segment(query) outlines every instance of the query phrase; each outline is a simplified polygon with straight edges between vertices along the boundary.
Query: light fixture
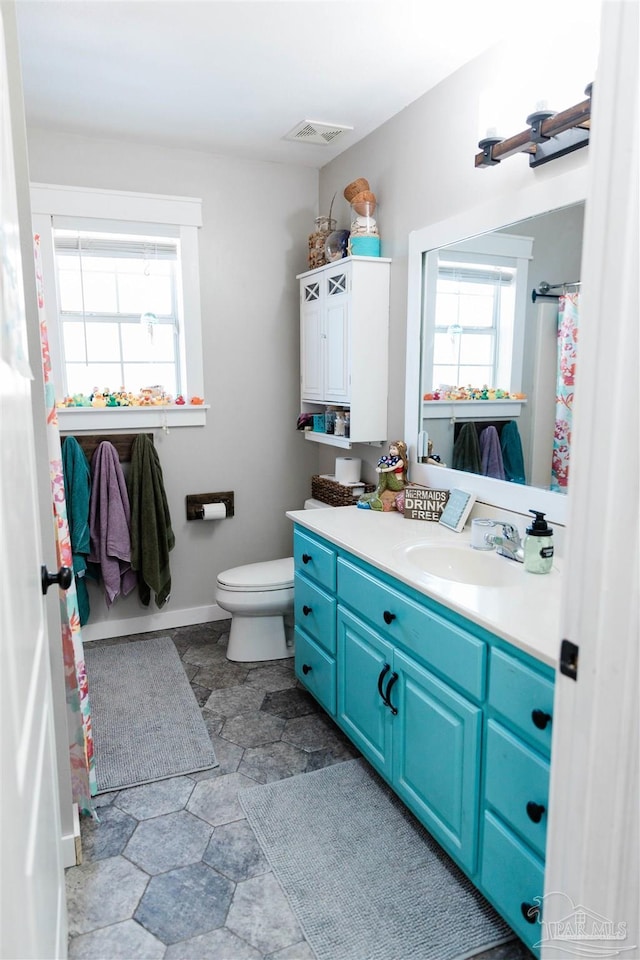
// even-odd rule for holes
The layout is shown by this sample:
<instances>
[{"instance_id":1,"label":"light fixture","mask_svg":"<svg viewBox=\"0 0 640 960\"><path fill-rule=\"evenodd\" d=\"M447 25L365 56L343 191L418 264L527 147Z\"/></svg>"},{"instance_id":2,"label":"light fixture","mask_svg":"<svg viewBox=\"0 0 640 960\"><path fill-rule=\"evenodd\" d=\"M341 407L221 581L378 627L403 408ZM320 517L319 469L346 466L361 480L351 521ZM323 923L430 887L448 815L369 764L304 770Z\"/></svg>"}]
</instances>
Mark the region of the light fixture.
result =
<instances>
[{"instance_id":1,"label":"light fixture","mask_svg":"<svg viewBox=\"0 0 640 960\"><path fill-rule=\"evenodd\" d=\"M487 136L477 143L481 152L475 155L475 166L479 168L497 165L504 159L518 153L529 153L529 167L535 167L585 146L589 143L591 116L591 96L593 84L590 83L585 89L586 99L560 112L548 111L546 101L536 105L536 110L526 118L527 129L506 139L498 136L495 129L487 129Z\"/></svg>"}]
</instances>

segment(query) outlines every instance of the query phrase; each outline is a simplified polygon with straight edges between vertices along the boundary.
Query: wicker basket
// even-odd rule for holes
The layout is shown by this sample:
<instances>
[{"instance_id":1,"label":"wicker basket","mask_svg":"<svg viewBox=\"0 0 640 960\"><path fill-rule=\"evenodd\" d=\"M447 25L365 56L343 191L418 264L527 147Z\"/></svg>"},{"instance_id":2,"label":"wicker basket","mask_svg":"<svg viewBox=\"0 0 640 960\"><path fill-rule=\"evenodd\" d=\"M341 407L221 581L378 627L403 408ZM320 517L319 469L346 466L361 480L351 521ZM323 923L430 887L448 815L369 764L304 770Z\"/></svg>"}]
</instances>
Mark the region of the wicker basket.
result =
<instances>
[{"instance_id":1,"label":"wicker basket","mask_svg":"<svg viewBox=\"0 0 640 960\"><path fill-rule=\"evenodd\" d=\"M346 200L351 203L353 197L363 191L369 191L370 187L368 181L364 178L359 178L345 187L343 194Z\"/></svg>"},{"instance_id":2,"label":"wicker basket","mask_svg":"<svg viewBox=\"0 0 640 960\"><path fill-rule=\"evenodd\" d=\"M312 477L312 497L323 502L335 507L342 506L354 506L357 502L357 498L354 497L352 489L337 482L321 476L317 475ZM373 492L376 488L374 484L364 484L364 492L367 493Z\"/></svg>"}]
</instances>

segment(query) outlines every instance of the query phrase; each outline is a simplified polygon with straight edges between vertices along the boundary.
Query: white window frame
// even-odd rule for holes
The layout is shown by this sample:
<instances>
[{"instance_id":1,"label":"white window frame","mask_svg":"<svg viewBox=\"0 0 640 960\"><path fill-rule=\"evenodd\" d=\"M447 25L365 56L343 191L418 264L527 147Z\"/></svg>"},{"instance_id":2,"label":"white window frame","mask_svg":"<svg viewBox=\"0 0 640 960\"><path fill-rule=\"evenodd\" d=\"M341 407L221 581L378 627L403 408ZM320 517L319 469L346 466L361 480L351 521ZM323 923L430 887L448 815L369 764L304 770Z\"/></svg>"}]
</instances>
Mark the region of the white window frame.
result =
<instances>
[{"instance_id":1,"label":"white window frame","mask_svg":"<svg viewBox=\"0 0 640 960\"><path fill-rule=\"evenodd\" d=\"M94 229L117 229L118 224L137 225L168 225L177 228L181 246L181 258L184 320L181 331L181 363L189 397L204 395L198 244L197 229L202 226L201 199L34 183L31 187L32 224L34 232L39 235L43 276L43 287L51 360L56 390L60 392L63 379L52 224L52 218L84 219ZM59 407L58 413L61 432L73 432L177 426L204 426L208 404L194 406L186 404L181 406L103 408Z\"/></svg>"}]
</instances>

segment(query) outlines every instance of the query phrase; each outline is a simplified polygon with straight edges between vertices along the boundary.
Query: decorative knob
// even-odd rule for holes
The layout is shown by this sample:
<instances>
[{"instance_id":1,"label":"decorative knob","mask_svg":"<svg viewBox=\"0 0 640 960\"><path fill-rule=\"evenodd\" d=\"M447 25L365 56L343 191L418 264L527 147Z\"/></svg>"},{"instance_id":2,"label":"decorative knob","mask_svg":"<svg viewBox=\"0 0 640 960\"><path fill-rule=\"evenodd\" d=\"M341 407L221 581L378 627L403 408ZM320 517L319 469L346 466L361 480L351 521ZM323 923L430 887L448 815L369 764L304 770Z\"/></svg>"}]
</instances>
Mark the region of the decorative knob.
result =
<instances>
[{"instance_id":1,"label":"decorative knob","mask_svg":"<svg viewBox=\"0 0 640 960\"><path fill-rule=\"evenodd\" d=\"M73 579L73 572L71 568L62 565L56 573L50 573L45 565L41 565L41 582L42 594L45 596L50 586L57 584L61 589L66 590L70 587Z\"/></svg>"},{"instance_id":2,"label":"decorative knob","mask_svg":"<svg viewBox=\"0 0 640 960\"><path fill-rule=\"evenodd\" d=\"M534 709L531 714L532 721L537 728L541 730L544 730L552 720L552 715L539 709Z\"/></svg>"},{"instance_id":3,"label":"decorative knob","mask_svg":"<svg viewBox=\"0 0 640 960\"><path fill-rule=\"evenodd\" d=\"M386 624L388 625L392 623L392 621L396 619L396 615L386 610L383 613L383 618Z\"/></svg>"},{"instance_id":4,"label":"decorative knob","mask_svg":"<svg viewBox=\"0 0 640 960\"><path fill-rule=\"evenodd\" d=\"M308 616L312 611L311 607L307 605L303 605L302 611L304 615L304 616Z\"/></svg>"},{"instance_id":5,"label":"decorative knob","mask_svg":"<svg viewBox=\"0 0 640 960\"><path fill-rule=\"evenodd\" d=\"M537 906L526 902L522 902L520 907L522 915L527 922L531 924L538 922L540 914L540 908Z\"/></svg>"},{"instance_id":6,"label":"decorative knob","mask_svg":"<svg viewBox=\"0 0 640 960\"><path fill-rule=\"evenodd\" d=\"M310 671L311 673L312 668L311 666L307 664L303 664L302 669L303 672L306 676Z\"/></svg>"},{"instance_id":7,"label":"decorative knob","mask_svg":"<svg viewBox=\"0 0 640 960\"><path fill-rule=\"evenodd\" d=\"M528 816L533 823L538 823L540 822L545 811L545 806L532 801L529 801L526 806L526 811Z\"/></svg>"},{"instance_id":8,"label":"decorative knob","mask_svg":"<svg viewBox=\"0 0 640 960\"><path fill-rule=\"evenodd\" d=\"M303 554L302 555L302 561L305 565L309 563L311 560L311 555L305 553Z\"/></svg>"}]
</instances>

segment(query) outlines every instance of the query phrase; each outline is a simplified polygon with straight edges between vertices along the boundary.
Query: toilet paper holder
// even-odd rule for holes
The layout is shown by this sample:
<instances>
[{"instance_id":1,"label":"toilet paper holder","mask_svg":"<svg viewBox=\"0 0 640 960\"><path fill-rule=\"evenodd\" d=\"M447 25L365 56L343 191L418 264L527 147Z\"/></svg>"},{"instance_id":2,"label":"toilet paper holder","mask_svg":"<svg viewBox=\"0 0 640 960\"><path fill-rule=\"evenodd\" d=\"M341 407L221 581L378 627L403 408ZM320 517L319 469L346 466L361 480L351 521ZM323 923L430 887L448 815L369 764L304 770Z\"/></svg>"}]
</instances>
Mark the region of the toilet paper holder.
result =
<instances>
[{"instance_id":1,"label":"toilet paper holder","mask_svg":"<svg viewBox=\"0 0 640 960\"><path fill-rule=\"evenodd\" d=\"M234 516L234 491L217 492L189 495L186 496L186 514L187 520L202 520L204 516L204 506L208 504L217 503L224 503L226 511L226 519L230 518Z\"/></svg>"}]
</instances>

